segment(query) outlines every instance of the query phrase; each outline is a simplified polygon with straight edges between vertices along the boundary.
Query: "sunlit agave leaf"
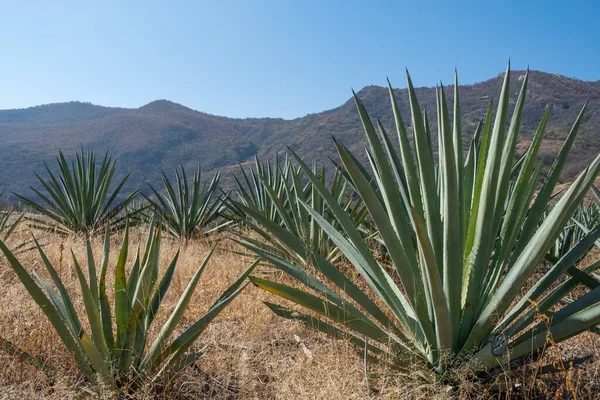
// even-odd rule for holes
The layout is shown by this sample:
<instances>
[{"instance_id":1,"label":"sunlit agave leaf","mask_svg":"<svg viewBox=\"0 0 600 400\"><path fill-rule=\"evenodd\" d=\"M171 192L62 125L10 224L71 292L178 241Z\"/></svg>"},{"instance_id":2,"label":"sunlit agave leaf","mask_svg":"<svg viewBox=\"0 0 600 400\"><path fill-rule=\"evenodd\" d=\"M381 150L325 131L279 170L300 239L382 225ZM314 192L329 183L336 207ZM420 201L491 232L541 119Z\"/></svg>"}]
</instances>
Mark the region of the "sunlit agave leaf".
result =
<instances>
[{"instance_id":1,"label":"sunlit agave leaf","mask_svg":"<svg viewBox=\"0 0 600 400\"><path fill-rule=\"evenodd\" d=\"M44 179L36 173L36 177L46 194L38 189L30 187L39 199L35 200L19 194L15 195L25 204L41 216L27 216L28 224L35 228L52 231L63 235L85 233L91 234L109 225L114 229L121 227L124 221L136 213L126 209L138 195L138 190L123 196L122 192L131 172L118 182L113 181L116 168L116 161L106 153L99 165L93 152L85 152L81 149L76 155L70 166L61 150L57 159L59 170L57 174L45 165L48 178Z\"/></svg>"},{"instance_id":2,"label":"sunlit agave leaf","mask_svg":"<svg viewBox=\"0 0 600 400\"><path fill-rule=\"evenodd\" d=\"M439 373L467 364L486 369L505 363L507 354L520 359L543 350L548 332L559 342L596 325L600 318L596 290L557 311L559 317L555 326L538 326L528 330L535 309L527 299L538 301L547 311L581 284L595 287L595 278L590 274L599 267L595 264L580 270L574 267L597 238L598 222L592 223L585 235L571 238L571 251L546 272L524 298L519 294L557 239L575 215L587 218L576 210L600 171L600 154L550 208L555 187L582 120L579 115L539 192L540 164L537 157L550 112L548 108L528 150L517 160L515 156L529 76L524 79L512 116L509 111L510 71L508 67L494 117L492 102L476 130L466 156L462 144L463 131L458 84L455 88L452 116L443 86L437 88L438 158L433 157L433 146L426 112L421 109L409 75L408 91L414 142L411 146L390 84L390 93L400 150L394 149L382 124L373 125L362 102L355 96L358 111L368 143L366 168L340 142L336 143L343 175L361 198L377 237L387 250L387 263L378 262L367 241L335 196L322 182L319 174L292 151L294 161L330 211L328 216L320 215L321 204L316 207L297 194L288 203L301 205L350 263L368 289L332 295L328 284L342 285L341 272L324 264L314 275L303 257L281 258L286 253L308 254L312 247L284 229L297 220L297 215L275 221L248 208L239 207L254 220L250 227L279 247L262 246L259 241L239 240L247 248L306 285L314 294L252 277L254 284L308 309L307 315L269 303L269 307L280 316L297 320L340 338L342 331L356 344L357 338L368 337L373 344L382 336L358 324L359 317L346 321L341 315L350 309L337 308L346 295L369 312L364 316L397 342L427 362L429 368ZM389 348L374 346L368 360L390 362L395 357ZM360 296L375 296L381 308L378 312ZM374 316L383 313L391 322ZM549 213L540 224L540 219L547 209ZM391 326L399 326L400 335ZM398 360L399 369L406 366Z\"/></svg>"},{"instance_id":3,"label":"sunlit agave leaf","mask_svg":"<svg viewBox=\"0 0 600 400\"><path fill-rule=\"evenodd\" d=\"M166 295L177 264L178 252L166 269L162 279L158 283L161 237L161 230L151 225L142 258L137 253L133 268L128 268L129 227L125 229L124 236L116 263L114 289L115 294L114 313L110 309L110 304L106 296L106 274L110 248L110 231L106 230L103 257L98 285L92 285L74 255L73 260L85 306L85 315L90 327L89 331L83 330L69 293L52 265L37 242L39 253L56 289L38 273L33 273L40 286L0 239L0 247L10 266L33 299L43 311L63 343L73 355L77 366L87 379L87 384L95 385L99 374L102 384L114 390L126 387L129 396L146 380L155 380L164 375L171 376L198 358L199 352L188 353L191 346L209 324L245 287L247 278L257 264L258 260L251 264L216 300L203 317L193 323L178 336L172 340L173 333L180 328L183 314L193 295L203 272L212 254L212 249L202 263L164 326L158 328L159 334L155 337L150 337L151 325L163 299ZM51 374L53 369L0 337L0 348L22 357L26 362ZM96 265L89 239L86 243L88 268ZM136 288L130 297L129 282ZM147 351L146 343L152 343Z\"/></svg>"}]
</instances>

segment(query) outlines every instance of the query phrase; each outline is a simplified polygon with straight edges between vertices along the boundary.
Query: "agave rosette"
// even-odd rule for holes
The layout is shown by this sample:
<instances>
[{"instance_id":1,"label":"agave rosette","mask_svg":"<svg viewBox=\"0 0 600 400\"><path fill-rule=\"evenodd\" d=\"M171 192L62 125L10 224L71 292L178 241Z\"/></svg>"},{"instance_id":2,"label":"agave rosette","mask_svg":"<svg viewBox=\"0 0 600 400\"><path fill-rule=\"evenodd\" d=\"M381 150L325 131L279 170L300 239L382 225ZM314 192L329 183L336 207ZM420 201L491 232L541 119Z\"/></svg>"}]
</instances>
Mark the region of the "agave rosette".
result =
<instances>
[{"instance_id":1,"label":"agave rosette","mask_svg":"<svg viewBox=\"0 0 600 400\"><path fill-rule=\"evenodd\" d=\"M273 161L263 162L255 157L255 168L249 174L241 167L241 177L235 177L237 185L237 200L228 201L228 205L232 213L231 218L240 225L249 227L258 233L262 239L252 241L255 245L276 253L284 258L302 263L312 258L314 254L319 254L331 263L337 261L342 255L338 247L329 237L311 213L307 212L303 204L307 204L322 217L335 227L339 227L337 220L330 212L322 196L310 180L306 179L303 169L294 166L288 157L281 163L276 155ZM364 204L353 196L355 192L340 169L336 169L327 186L329 192L336 202L349 216L354 226L361 229L368 214ZM306 248L298 252L261 227L263 225L277 225L306 244ZM319 167L314 159L311 171L321 185L326 186L325 169Z\"/></svg>"},{"instance_id":2,"label":"agave rosette","mask_svg":"<svg viewBox=\"0 0 600 400\"><path fill-rule=\"evenodd\" d=\"M396 150L380 122L373 124L359 98L355 95L356 104L368 142L369 174L343 144L335 142L342 165L369 212L370 217L389 253L390 265L385 265L376 258L350 217L314 172L296 155L292 153L299 167L322 197L335 221L331 223L302 198L297 200L325 232L366 283L367 289L337 269L324 257L316 255L311 263L303 264L283 258L250 241L241 241L245 246L304 284L309 290L251 276L255 285L304 307L311 312L306 314L269 302L268 306L280 316L299 320L310 326L338 337L343 337L368 350L372 360L392 362L399 370L411 371L416 361L441 374L467 363L483 370L540 353L547 345L549 334L556 344L600 324L600 285L592 273L600 266L600 260L578 269L576 264L600 236L600 225L590 227L584 236L545 272L538 267L590 188L600 169L600 154L572 183L541 222L581 123L584 110L580 113L543 182L539 186L541 165L537 158L551 107L547 108L529 148L515 165L516 149L529 78L526 73L509 122L509 94L510 72L507 68L494 118L492 101L486 116L478 127L466 153L463 147L458 81L454 86L453 119L450 114L444 86L437 89L437 158L434 151L427 114L420 108L412 82L407 72L413 141L411 145L391 84L389 88L399 145ZM307 245L278 224L263 219L259 227L294 252L300 254L309 250ZM588 286L587 293L561 308L563 298L579 285ZM537 312L551 316L551 325L535 322ZM541 275L525 294L520 294L535 272ZM307 273L309 264L319 273Z\"/></svg>"},{"instance_id":3,"label":"agave rosette","mask_svg":"<svg viewBox=\"0 0 600 400\"><path fill-rule=\"evenodd\" d=\"M161 248L161 230L150 225L145 247L141 253L139 247L131 267L127 268L129 253L129 227L126 228L114 271L114 307L110 304L106 291L110 241L110 230L106 231L102 260L98 274L90 242L86 242L87 258L87 277L74 254L73 262L81 288L87 323L85 327L73 304L72 298L49 259L38 244L37 248L50 279L35 271L30 274L1 240L0 247L12 268L25 288L41 309L66 347L73 355L77 367L90 383L102 382L109 389L133 392L144 382L162 379L168 382L174 374L197 361L204 352L204 348L191 351L193 345L210 323L246 286L246 278L258 262L252 264L216 299L203 316L181 331L180 324L215 248L211 249L188 283L177 304L156 335L151 335L151 327L169 289L177 265L179 250L175 255L159 280L159 263ZM22 350L7 340L0 337L0 347L11 354L17 355L26 362L51 374L55 372L52 366Z\"/></svg>"}]
</instances>

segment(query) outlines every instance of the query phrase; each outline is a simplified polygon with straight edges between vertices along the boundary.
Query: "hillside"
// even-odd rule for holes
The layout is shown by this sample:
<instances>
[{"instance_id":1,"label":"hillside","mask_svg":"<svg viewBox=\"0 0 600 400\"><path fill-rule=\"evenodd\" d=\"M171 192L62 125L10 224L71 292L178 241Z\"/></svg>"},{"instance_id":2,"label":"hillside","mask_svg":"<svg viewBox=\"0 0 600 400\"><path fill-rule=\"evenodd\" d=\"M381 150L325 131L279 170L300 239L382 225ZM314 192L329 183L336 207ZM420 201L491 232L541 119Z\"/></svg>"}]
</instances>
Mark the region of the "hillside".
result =
<instances>
[{"instance_id":1,"label":"hillside","mask_svg":"<svg viewBox=\"0 0 600 400\"><path fill-rule=\"evenodd\" d=\"M251 161L254 155L264 156L284 151L287 145L305 157L317 157L324 162L335 155L331 136L335 136L362 158L365 144L354 104L352 99L334 109L291 120L272 118L234 119L206 114L166 100L158 100L136 109L112 108L77 102L44 105L24 109L0 111L0 135L4 139L0 148L0 180L8 191L28 192L27 186L36 183L32 171L43 171L43 162L52 162L59 149L70 155L81 147L110 152L118 157L121 176L132 168L134 172L129 183L130 188L141 186L148 181L156 183L160 169L170 171L180 163L191 166L200 163L205 171L224 171L225 182L231 182L228 176L237 169L237 164ZM600 82L586 82L533 70L531 74L521 133L521 142L525 146L537 125L547 104L554 103L542 152L545 161L550 162L584 103L589 100L587 112L563 178L569 180L600 151ZM466 145L477 122L484 116L490 97L499 95L502 74L484 82L461 87L461 100ZM368 86L357 92L372 116L379 117L390 134L395 131L386 87ZM431 116L435 115L435 88L420 88L416 90L421 104ZM396 94L405 122L409 122L408 97L405 89L397 89ZM514 71L511 76L511 103L516 101L523 71ZM447 92L452 100L451 85ZM431 118L434 130L436 118Z\"/></svg>"}]
</instances>

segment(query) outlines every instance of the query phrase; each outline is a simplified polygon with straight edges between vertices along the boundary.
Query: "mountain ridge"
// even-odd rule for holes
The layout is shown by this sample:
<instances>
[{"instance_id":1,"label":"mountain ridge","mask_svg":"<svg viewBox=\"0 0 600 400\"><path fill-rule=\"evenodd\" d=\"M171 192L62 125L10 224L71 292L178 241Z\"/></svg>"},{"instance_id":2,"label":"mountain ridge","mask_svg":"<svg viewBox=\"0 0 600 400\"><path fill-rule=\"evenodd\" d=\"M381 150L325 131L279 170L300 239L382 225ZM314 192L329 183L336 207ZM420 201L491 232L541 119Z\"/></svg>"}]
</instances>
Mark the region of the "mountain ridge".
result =
<instances>
[{"instance_id":1,"label":"mountain ridge","mask_svg":"<svg viewBox=\"0 0 600 400\"><path fill-rule=\"evenodd\" d=\"M307 158L317 157L323 163L336 156L331 136L338 139L364 160L364 137L353 99L349 98L341 106L292 119L274 118L233 118L205 113L165 99L155 100L137 108L108 107L82 102L57 103L12 110L0 110L0 134L4 139L4 145L0 147L0 180L9 191L26 192L28 186L36 183L32 171L43 171L43 162L51 163L60 148L69 156L81 147L110 152L118 157L118 174L123 175L130 169L134 170L130 184L130 188L144 186L145 182L158 183L160 169L170 174L179 163L192 167L198 163L209 173L223 172L225 187L231 183L231 172L236 170L238 164L246 164L256 156L263 158L290 148ZM520 148L524 148L540 120L546 106L552 101L553 107L547 130L547 138L541 151L543 162L548 164L564 139L584 103L588 102L587 111L563 178L569 180L600 151L600 82L584 81L539 71L531 70L520 139ZM482 82L461 86L461 108L463 120L463 136L466 146L479 120L485 115L490 99L498 98L504 73ZM373 118L378 117L395 142L395 131L387 87L369 85L356 92ZM415 88L421 105L429 113L433 133L436 129L434 86ZM406 125L410 125L407 89L393 89ZM511 71L510 102L514 105L525 71ZM453 102L453 86L445 86L449 103Z\"/></svg>"},{"instance_id":2,"label":"mountain ridge","mask_svg":"<svg viewBox=\"0 0 600 400\"><path fill-rule=\"evenodd\" d=\"M339 108L340 106L329 109L314 112L295 118L286 118L269 116L267 117L229 117L225 115L213 114L194 109L172 100L164 99L157 99L149 102L138 107L126 107L101 105L86 101L73 100L66 102L61 102L42 104L19 108L5 109L0 109L0 123L5 123L4 116L5 113L27 112L31 110L56 108L72 105L77 105L86 106L102 109L120 111L124 112L144 109L154 105L178 106L203 114L219 118L225 118L233 120L273 120L294 121L308 116L322 114ZM550 73L538 70L529 70L530 74L535 75L543 75L572 83L577 83L600 92L600 79L595 81L588 81L560 74ZM496 76L481 82L477 82L469 84L460 84L461 87L469 87L483 84L494 81L500 81L503 79L505 72L501 72ZM371 84L363 87L356 93L360 96L363 91L373 89L387 89L387 87ZM511 75L523 75L528 71L524 70L512 70ZM435 89L435 86L422 86L416 88L416 90L427 89ZM395 91L407 89L404 87L394 87ZM452 88L453 84L444 87ZM533 82L530 80L530 87Z\"/></svg>"}]
</instances>

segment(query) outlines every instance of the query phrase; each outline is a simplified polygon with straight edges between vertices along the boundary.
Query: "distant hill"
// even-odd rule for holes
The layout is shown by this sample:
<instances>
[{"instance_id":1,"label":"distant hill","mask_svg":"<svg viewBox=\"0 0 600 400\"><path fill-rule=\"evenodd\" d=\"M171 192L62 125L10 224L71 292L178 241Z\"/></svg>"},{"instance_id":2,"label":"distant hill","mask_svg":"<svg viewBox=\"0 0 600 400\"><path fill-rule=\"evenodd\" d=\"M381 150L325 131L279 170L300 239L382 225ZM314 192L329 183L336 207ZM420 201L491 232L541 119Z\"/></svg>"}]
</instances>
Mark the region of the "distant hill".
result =
<instances>
[{"instance_id":1,"label":"distant hill","mask_svg":"<svg viewBox=\"0 0 600 400\"><path fill-rule=\"evenodd\" d=\"M260 118L236 119L206 114L166 100L158 100L136 109L104 107L80 102L59 103L14 110L0 110L0 180L6 190L29 194L28 186L36 183L32 171L43 172L43 161L52 166L59 148L69 156L80 148L92 148L98 152L109 151L118 157L119 174L123 175L130 169L134 170L128 188L144 186L146 182L158 183L160 169L169 172L182 163L190 167L200 163L205 172L223 171L225 185L231 182L231 173L236 172L238 164L251 162L255 155L262 157L285 151L287 145L307 158L316 157L323 162L336 157L331 137L335 136L363 159L365 142L353 99L336 108L296 119ZM547 164L552 160L585 101L589 101L585 118L563 177L565 181L569 180L600 152L600 81L588 82L532 70L521 132L521 149L526 147L547 105L553 100L553 107L542 152L543 159ZM485 115L490 98L499 96L502 79L500 75L484 82L461 87L461 103L466 146L478 121ZM372 117L379 117L390 134L396 136L387 89L379 86L368 86L357 92ZM418 88L417 93L421 106L427 110L435 131L435 88ZM514 71L511 75L511 104L515 103L524 71ZM396 95L406 123L410 122L406 89L397 89ZM452 101L452 86L446 91Z\"/></svg>"}]
</instances>

